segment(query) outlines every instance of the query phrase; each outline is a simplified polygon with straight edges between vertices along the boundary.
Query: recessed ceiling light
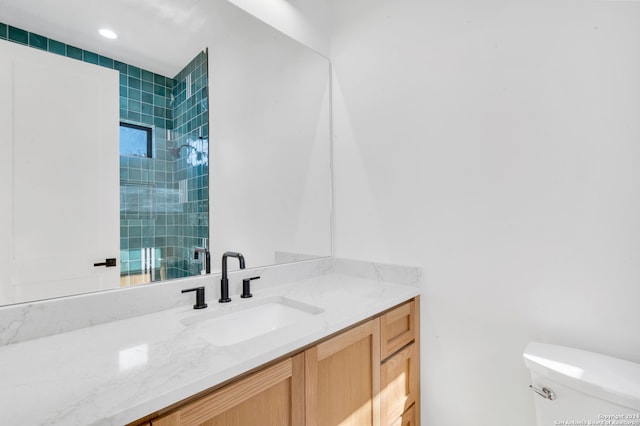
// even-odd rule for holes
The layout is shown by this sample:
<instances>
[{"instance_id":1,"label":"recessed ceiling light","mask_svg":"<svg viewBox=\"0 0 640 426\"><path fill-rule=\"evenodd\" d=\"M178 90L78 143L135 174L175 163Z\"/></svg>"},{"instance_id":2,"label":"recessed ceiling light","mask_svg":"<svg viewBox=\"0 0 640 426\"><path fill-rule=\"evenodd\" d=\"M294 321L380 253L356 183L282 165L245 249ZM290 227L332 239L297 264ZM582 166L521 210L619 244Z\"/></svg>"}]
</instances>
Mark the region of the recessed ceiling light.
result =
<instances>
[{"instance_id":1,"label":"recessed ceiling light","mask_svg":"<svg viewBox=\"0 0 640 426\"><path fill-rule=\"evenodd\" d=\"M108 29L103 29L105 28L101 29L100 28L99 33L104 37L110 39L117 39L117 34L114 32Z\"/></svg>"}]
</instances>

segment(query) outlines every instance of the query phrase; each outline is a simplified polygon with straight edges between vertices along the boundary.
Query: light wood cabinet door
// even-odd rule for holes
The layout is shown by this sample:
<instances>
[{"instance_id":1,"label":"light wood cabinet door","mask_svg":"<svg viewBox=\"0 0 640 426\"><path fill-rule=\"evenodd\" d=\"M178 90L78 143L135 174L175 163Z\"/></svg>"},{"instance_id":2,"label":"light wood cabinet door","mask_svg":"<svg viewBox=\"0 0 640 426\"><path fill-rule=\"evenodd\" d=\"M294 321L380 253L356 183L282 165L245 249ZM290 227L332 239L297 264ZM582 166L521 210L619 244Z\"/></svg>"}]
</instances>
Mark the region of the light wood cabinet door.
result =
<instances>
[{"instance_id":1,"label":"light wood cabinet door","mask_svg":"<svg viewBox=\"0 0 640 426\"><path fill-rule=\"evenodd\" d=\"M374 319L319 344L305 351L306 426L380 426L380 403L379 399L380 379L380 354L379 319Z\"/></svg>"},{"instance_id":2,"label":"light wood cabinet door","mask_svg":"<svg viewBox=\"0 0 640 426\"><path fill-rule=\"evenodd\" d=\"M398 423L399 419L405 419L405 412L419 401L419 365L418 352L416 343L412 343L383 363L381 367L381 394L382 426L401 424L402 425L407 424L402 422ZM406 421L413 425L417 424L413 413L414 421L410 422L410 416L406 416Z\"/></svg>"},{"instance_id":3,"label":"light wood cabinet door","mask_svg":"<svg viewBox=\"0 0 640 426\"><path fill-rule=\"evenodd\" d=\"M152 421L152 426L298 426L304 424L304 354L302 353L257 372L182 407L172 413Z\"/></svg>"}]
</instances>

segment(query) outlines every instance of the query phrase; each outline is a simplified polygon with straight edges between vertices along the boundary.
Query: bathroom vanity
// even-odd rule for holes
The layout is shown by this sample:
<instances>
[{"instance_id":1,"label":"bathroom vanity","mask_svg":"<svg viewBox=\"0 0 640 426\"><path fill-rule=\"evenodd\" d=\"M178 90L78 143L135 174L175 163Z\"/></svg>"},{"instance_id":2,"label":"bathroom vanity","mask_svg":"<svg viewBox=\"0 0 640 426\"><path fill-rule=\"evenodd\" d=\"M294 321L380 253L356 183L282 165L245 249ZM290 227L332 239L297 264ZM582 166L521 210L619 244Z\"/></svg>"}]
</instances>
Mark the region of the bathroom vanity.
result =
<instances>
[{"instance_id":1,"label":"bathroom vanity","mask_svg":"<svg viewBox=\"0 0 640 426\"><path fill-rule=\"evenodd\" d=\"M251 425L334 425L344 421L350 424L365 425L418 425L419 411L419 353L419 298L415 298L381 314L314 344L305 349L268 364L219 388L207 391L131 424L136 425L172 426L181 425Z\"/></svg>"},{"instance_id":2,"label":"bathroom vanity","mask_svg":"<svg viewBox=\"0 0 640 426\"><path fill-rule=\"evenodd\" d=\"M71 304L94 307L83 315L97 325L67 328L62 319L50 320L51 332L31 339L25 334L45 311L52 316L54 300L15 308L14 323L2 318L10 327L0 330L0 338L10 331L13 339L0 346L0 424L131 425L249 424L258 417L261 425L325 425L349 418L356 424L389 425L413 425L419 422L419 296L420 269L328 258L292 264L230 273L230 303L218 304L219 275L184 280L167 286L128 291L128 298L145 293L145 300L152 300L154 291L164 298L170 293L180 306L114 318L113 306L111 320L101 317L100 309L107 311L109 297L123 297L122 292L89 295L62 300L61 317L73 317ZM203 284L207 291L208 309L193 310L194 293L180 294L181 290ZM250 274L263 276L252 288L253 298L239 298L241 279ZM275 324L267 330L262 323ZM149 304L158 307L162 299Z\"/></svg>"}]
</instances>

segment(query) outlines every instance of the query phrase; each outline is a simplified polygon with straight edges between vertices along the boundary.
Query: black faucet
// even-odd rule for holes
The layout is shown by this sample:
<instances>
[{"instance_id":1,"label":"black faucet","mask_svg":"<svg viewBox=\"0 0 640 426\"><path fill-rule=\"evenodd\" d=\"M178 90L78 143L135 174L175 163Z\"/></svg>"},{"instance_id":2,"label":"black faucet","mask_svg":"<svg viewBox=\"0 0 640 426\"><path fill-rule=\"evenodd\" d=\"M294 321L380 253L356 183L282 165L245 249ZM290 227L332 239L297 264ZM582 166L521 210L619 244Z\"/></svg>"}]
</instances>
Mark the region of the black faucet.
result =
<instances>
[{"instance_id":1,"label":"black faucet","mask_svg":"<svg viewBox=\"0 0 640 426\"><path fill-rule=\"evenodd\" d=\"M219 300L220 303L227 303L231 301L229 297L228 279L227 268L227 257L233 257L238 258L240 267L240 269L245 269L245 261L243 256L241 253L233 252L227 252L223 253L222 260L222 267L221 290L221 297Z\"/></svg>"}]
</instances>

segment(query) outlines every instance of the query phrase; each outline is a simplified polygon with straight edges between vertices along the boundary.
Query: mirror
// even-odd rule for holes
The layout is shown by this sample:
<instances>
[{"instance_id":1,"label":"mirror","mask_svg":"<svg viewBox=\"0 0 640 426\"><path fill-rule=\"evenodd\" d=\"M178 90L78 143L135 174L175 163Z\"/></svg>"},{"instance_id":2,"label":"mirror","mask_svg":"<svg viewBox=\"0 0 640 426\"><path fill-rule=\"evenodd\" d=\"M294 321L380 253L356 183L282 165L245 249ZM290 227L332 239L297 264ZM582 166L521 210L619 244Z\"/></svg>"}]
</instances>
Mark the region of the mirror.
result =
<instances>
[{"instance_id":1,"label":"mirror","mask_svg":"<svg viewBox=\"0 0 640 426\"><path fill-rule=\"evenodd\" d=\"M50 45L67 44L131 66L139 71L142 85L144 70L160 76L177 76L191 64L190 72L208 70L208 77L201 74L185 84L195 90L207 89L206 95L195 100L202 109L187 121L195 120L184 134L190 136L180 141L175 128L164 129L153 120L155 148L167 162L173 156L184 165L184 176L174 177L171 187L135 184L140 176L134 173L124 179L122 163L127 163L128 171L140 170L144 175L143 156L121 157L120 218L121 231L118 264L121 270L133 271L145 258L153 280L170 279L200 273L202 256L194 260L195 249L206 238L212 261L211 270L218 271L221 254L228 250L243 252L249 268L331 255L330 130L330 73L328 60L224 0L201 2L194 0L121 0L109 2L78 0L57 4L43 0L0 0L0 38L11 39L8 25L49 40ZM144 228L157 219L149 201L156 193L163 193L173 208L179 203L187 222L154 224L171 230L166 238L175 237L171 252L159 250L159 243L142 244L137 254L124 245L125 238L143 238ZM0 304L25 302L137 284L130 278L111 286L86 288L79 279L61 293L52 292L45 273L36 286L20 298L0 300ZM103 39L96 30L106 26L118 33L118 40ZM124 126L140 124L137 115L123 117L121 96L120 119ZM169 258L182 266L181 274L170 268ZM0 277L0 288L12 284L12 278ZM142 210L132 210L130 200L138 200ZM159 114L170 120L168 106ZM155 169L156 174L169 174L169 170ZM38 264L41 259L32 257L31 264Z\"/></svg>"}]
</instances>

